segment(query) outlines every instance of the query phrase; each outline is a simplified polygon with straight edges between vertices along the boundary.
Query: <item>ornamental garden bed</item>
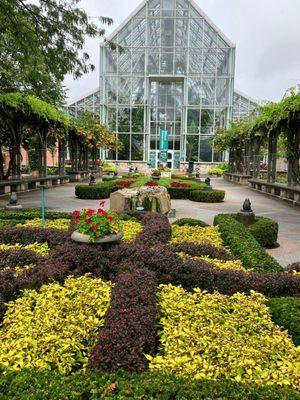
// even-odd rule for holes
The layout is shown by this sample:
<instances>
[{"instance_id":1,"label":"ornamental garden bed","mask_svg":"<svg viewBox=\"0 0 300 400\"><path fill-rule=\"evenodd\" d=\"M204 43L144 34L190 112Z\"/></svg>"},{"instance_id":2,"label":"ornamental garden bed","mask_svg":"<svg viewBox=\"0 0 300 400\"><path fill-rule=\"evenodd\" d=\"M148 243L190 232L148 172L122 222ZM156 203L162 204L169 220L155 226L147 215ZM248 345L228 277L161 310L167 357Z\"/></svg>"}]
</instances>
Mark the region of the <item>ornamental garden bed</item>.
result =
<instances>
[{"instance_id":1,"label":"ornamental garden bed","mask_svg":"<svg viewBox=\"0 0 300 400\"><path fill-rule=\"evenodd\" d=\"M225 191L221 190L204 190L205 183L195 181L190 179L179 179L161 178L154 181L150 178L146 177L141 177L136 179L129 178L115 179L99 183L93 186L85 185L77 185L75 188L75 194L78 198L85 199L104 199L109 197L110 193L125 188L132 188L139 187L144 185L149 186L154 186L158 185L166 187L170 195L171 199L187 199L198 202L223 202L225 195Z\"/></svg>"},{"instance_id":2,"label":"ornamental garden bed","mask_svg":"<svg viewBox=\"0 0 300 400\"><path fill-rule=\"evenodd\" d=\"M184 398L223 399L229 396L234 399L299 399L300 372L299 359L300 278L295 271L285 272L246 229L233 218L233 222L226 216L217 216L215 227L187 219L170 226L167 217L154 213L131 213L120 216L124 237L120 243L94 246L72 242L70 236L75 227L71 214L47 214L46 228L38 227L35 211L29 209L16 216L0 211L2 221L21 221L21 226L5 226L0 229L0 306L1 314L0 343L0 399L119 398ZM242 245L238 246L238 236Z\"/></svg>"}]
</instances>

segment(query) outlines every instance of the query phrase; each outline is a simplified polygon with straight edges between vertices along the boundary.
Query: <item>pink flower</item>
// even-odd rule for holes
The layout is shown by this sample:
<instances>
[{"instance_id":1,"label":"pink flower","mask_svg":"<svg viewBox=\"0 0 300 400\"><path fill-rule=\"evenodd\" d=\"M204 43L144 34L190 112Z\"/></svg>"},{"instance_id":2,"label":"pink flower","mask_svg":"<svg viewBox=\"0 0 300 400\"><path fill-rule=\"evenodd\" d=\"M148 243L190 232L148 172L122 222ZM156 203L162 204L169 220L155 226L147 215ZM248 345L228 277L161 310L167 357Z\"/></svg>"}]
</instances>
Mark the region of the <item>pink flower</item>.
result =
<instances>
[{"instance_id":1,"label":"pink flower","mask_svg":"<svg viewBox=\"0 0 300 400\"><path fill-rule=\"evenodd\" d=\"M80 214L81 213L77 210L75 210L71 213L75 216L79 216Z\"/></svg>"},{"instance_id":2,"label":"pink flower","mask_svg":"<svg viewBox=\"0 0 300 400\"><path fill-rule=\"evenodd\" d=\"M105 201L102 200L102 202L101 200L99 204L101 208L102 207L105 205Z\"/></svg>"},{"instance_id":3,"label":"pink flower","mask_svg":"<svg viewBox=\"0 0 300 400\"><path fill-rule=\"evenodd\" d=\"M121 215L121 211L118 210L114 212L116 213L114 214Z\"/></svg>"},{"instance_id":4,"label":"pink flower","mask_svg":"<svg viewBox=\"0 0 300 400\"><path fill-rule=\"evenodd\" d=\"M107 218L109 222L111 222L115 221L115 218L114 218L110 216Z\"/></svg>"},{"instance_id":5,"label":"pink flower","mask_svg":"<svg viewBox=\"0 0 300 400\"><path fill-rule=\"evenodd\" d=\"M87 209L86 214L89 215L93 215L94 214L94 210L90 209Z\"/></svg>"},{"instance_id":6,"label":"pink flower","mask_svg":"<svg viewBox=\"0 0 300 400\"><path fill-rule=\"evenodd\" d=\"M98 225L94 225L90 228L94 231L97 231L98 229Z\"/></svg>"}]
</instances>

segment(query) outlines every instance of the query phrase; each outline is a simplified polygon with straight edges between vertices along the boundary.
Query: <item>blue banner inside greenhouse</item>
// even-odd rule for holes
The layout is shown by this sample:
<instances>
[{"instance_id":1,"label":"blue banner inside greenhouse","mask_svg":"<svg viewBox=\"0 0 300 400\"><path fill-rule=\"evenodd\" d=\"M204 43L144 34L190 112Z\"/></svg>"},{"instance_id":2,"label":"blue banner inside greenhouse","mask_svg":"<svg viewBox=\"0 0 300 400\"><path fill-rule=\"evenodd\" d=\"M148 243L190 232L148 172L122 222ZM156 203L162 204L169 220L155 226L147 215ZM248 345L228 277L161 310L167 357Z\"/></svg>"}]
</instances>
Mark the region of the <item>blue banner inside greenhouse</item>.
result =
<instances>
[{"instance_id":1,"label":"blue banner inside greenhouse","mask_svg":"<svg viewBox=\"0 0 300 400\"><path fill-rule=\"evenodd\" d=\"M169 134L168 130L160 130L159 150L164 151L168 151L168 138Z\"/></svg>"}]
</instances>

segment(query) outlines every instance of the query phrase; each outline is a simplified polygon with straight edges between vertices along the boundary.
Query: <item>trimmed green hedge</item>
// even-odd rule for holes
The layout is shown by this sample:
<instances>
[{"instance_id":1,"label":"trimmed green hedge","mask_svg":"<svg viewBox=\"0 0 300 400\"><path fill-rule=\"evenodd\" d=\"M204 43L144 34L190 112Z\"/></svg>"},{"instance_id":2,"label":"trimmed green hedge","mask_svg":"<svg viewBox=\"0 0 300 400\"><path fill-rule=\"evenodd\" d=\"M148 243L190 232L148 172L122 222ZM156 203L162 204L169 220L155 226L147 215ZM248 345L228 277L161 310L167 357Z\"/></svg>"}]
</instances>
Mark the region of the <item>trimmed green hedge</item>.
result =
<instances>
[{"instance_id":1,"label":"trimmed green hedge","mask_svg":"<svg viewBox=\"0 0 300 400\"><path fill-rule=\"evenodd\" d=\"M183 218L176 220L173 224L173 225L184 226L186 225L191 226L197 226L204 227L209 226L208 224L201 220L189 218Z\"/></svg>"},{"instance_id":2,"label":"trimmed green hedge","mask_svg":"<svg viewBox=\"0 0 300 400\"><path fill-rule=\"evenodd\" d=\"M41 210L37 209L24 209L21 211L16 212L8 211L4 210L6 209L0 209L0 220L11 220L13 225L5 225L8 226L13 226L22 221L41 217ZM50 220L60 219L61 218L72 218L72 214L68 212L59 212L47 211L46 209L46 218Z\"/></svg>"},{"instance_id":3,"label":"trimmed green hedge","mask_svg":"<svg viewBox=\"0 0 300 400\"><path fill-rule=\"evenodd\" d=\"M277 243L279 227L277 221L271 219L266 217L260 216L255 216L255 223L248 226L248 228L251 233L262 247L272 247Z\"/></svg>"},{"instance_id":4,"label":"trimmed green hedge","mask_svg":"<svg viewBox=\"0 0 300 400\"><path fill-rule=\"evenodd\" d=\"M287 298L273 298L268 300L268 304L271 311L272 319L276 324L281 326L285 328L289 333L291 335L295 345L300 346L300 298L294 297L289 297Z\"/></svg>"},{"instance_id":5,"label":"trimmed green hedge","mask_svg":"<svg viewBox=\"0 0 300 400\"><path fill-rule=\"evenodd\" d=\"M51 372L24 371L19 373L11 372L0 376L0 400L42 400L58 400L65 399L72 400L85 399L89 400L106 399L149 399L170 400L174 399L207 400L224 400L228 399L235 400L300 400L300 393L293 390L272 386L249 385L227 380L212 381L206 380L195 380L157 373L130 374L122 373L112 374L90 373L79 372L68 376L64 376Z\"/></svg>"},{"instance_id":6,"label":"trimmed green hedge","mask_svg":"<svg viewBox=\"0 0 300 400\"><path fill-rule=\"evenodd\" d=\"M247 228L236 220L234 216L226 214L218 214L214 220L214 225L218 225L220 230L222 239L224 242L243 263L244 267L247 269L252 269L253 271L265 273L283 271L283 269L278 262L265 251L260 245Z\"/></svg>"},{"instance_id":7,"label":"trimmed green hedge","mask_svg":"<svg viewBox=\"0 0 300 400\"><path fill-rule=\"evenodd\" d=\"M81 199L105 199L109 197L111 193L120 189L123 189L123 187L117 186L114 185L115 181L107 181L97 185L90 186L88 185L76 185L75 188L75 196Z\"/></svg>"},{"instance_id":8,"label":"trimmed green hedge","mask_svg":"<svg viewBox=\"0 0 300 400\"><path fill-rule=\"evenodd\" d=\"M167 189L171 199L189 199L191 191L196 189L192 188L178 188L166 186Z\"/></svg>"},{"instance_id":9,"label":"trimmed green hedge","mask_svg":"<svg viewBox=\"0 0 300 400\"><path fill-rule=\"evenodd\" d=\"M213 190L192 190L190 193L189 198L191 201L200 202L212 203L217 202L222 202L224 199L225 195L225 191L212 189Z\"/></svg>"}]
</instances>

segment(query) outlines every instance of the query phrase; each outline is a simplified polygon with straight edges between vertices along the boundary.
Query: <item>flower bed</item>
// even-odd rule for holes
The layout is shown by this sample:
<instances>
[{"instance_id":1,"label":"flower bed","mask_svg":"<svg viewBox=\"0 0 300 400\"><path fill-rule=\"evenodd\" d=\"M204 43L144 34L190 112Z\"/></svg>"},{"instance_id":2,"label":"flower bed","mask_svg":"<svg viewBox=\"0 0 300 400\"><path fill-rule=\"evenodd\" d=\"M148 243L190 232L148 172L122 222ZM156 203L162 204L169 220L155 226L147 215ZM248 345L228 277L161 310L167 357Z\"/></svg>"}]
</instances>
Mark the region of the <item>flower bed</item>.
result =
<instances>
[{"instance_id":1,"label":"flower bed","mask_svg":"<svg viewBox=\"0 0 300 400\"><path fill-rule=\"evenodd\" d=\"M113 245L95 246L74 243L70 239L70 231L22 227L0 229L0 243L18 246L1 250L2 257L0 261L0 318L4 319L0 356L1 366L6 373L11 367L21 369L20 357L29 368L58 370L67 377L49 371L50 392L57 383L58 398L64 390L64 383L77 385L75 370L87 368L97 371L96 375L82 371L78 373L88 393L93 375L106 384L106 389L97 383L100 393L124 396L113 375L103 375L103 371L116 371L120 368L132 372L147 371L150 362L154 369L160 369L157 375L147 372L143 375L132 376L125 381L157 379L156 384L144 392L159 399L164 392L179 397L181 388L197 387L201 392L181 392L199 399L199 393L211 393L212 398L226 398L229 388L233 388L230 394L244 400L250 392L251 398L284 399L296 399L293 391L283 390L271 386L266 389L258 385L268 383L296 388L295 380L299 378L299 368L294 359L296 349L283 327L297 340L297 307L292 307L294 297L300 297L300 277L291 273L279 272L259 273L245 270L244 259L224 240L221 227L203 227L197 223L170 226L168 218L159 214L131 212L127 215L118 216L124 231L124 241ZM0 375L0 393L9 393L19 378L25 397L27 381L35 394L37 384L32 371L21 371L20 375L12 374L10 382ZM48 244L48 254L43 256L24 247L35 242ZM161 367L178 375L191 375L193 379L169 377L161 372ZM161 300L164 288L172 288L165 300L157 301L158 284L162 285L158 293ZM127 392L133 399L132 392L140 397L145 387L141 385ZM253 237L240 235L245 244L253 245ZM43 382L38 399L48 390ZM69 281L77 287L69 290L65 289ZM194 376L202 376L207 380L202 384ZM166 322L170 328L167 332L160 329ZM290 374L291 368L286 359L292 363L294 376ZM127 375L121 372L118 379L122 380ZM162 386L165 379L171 390ZM207 352L198 351L205 345ZM167 339L159 345L159 338ZM83 280L87 284L74 284ZM148 361L144 354L152 355ZM266 299L259 292L273 299ZM278 362L279 350L282 363ZM254 363L245 367L249 360ZM177 331L182 335L178 341ZM16 349L11 345L15 339ZM221 380L214 383L211 378Z\"/></svg>"},{"instance_id":2,"label":"flower bed","mask_svg":"<svg viewBox=\"0 0 300 400\"><path fill-rule=\"evenodd\" d=\"M159 298L161 310L161 320L162 330L160 334L161 349L158 355L154 357L148 355L151 369L157 369L182 375L189 375L199 379L233 379L239 382L251 382L259 384L272 384L287 385L299 390L300 378L300 370L299 366L300 348L295 346L287 334L272 322L266 303L266 299L263 295L253 292L248 296L238 293L232 296L226 296L218 294L208 294L196 288L191 294L181 288L170 285L164 285L160 287Z\"/></svg>"}]
</instances>

